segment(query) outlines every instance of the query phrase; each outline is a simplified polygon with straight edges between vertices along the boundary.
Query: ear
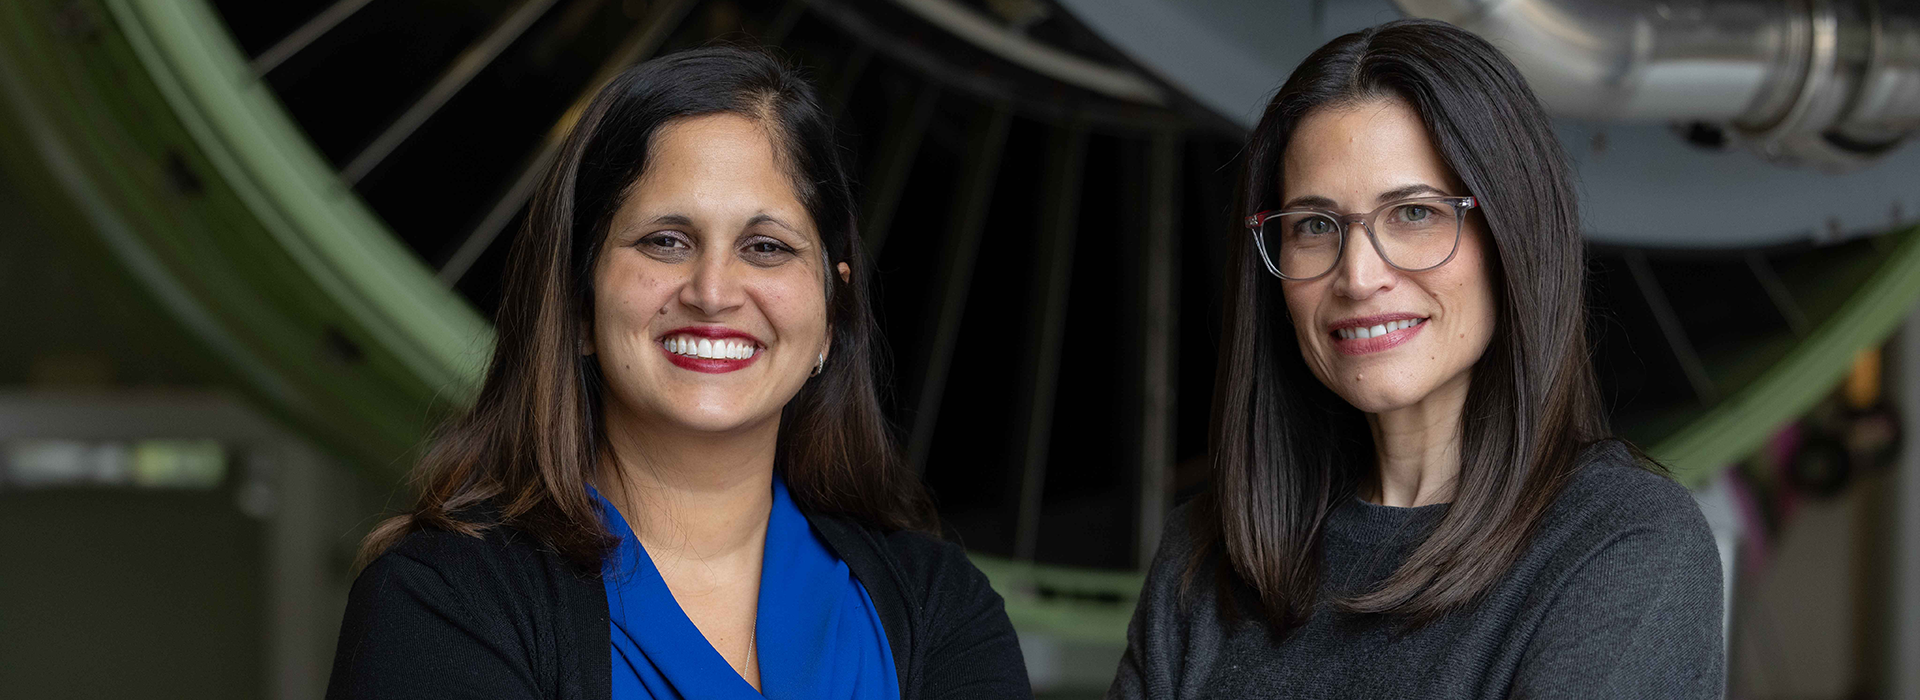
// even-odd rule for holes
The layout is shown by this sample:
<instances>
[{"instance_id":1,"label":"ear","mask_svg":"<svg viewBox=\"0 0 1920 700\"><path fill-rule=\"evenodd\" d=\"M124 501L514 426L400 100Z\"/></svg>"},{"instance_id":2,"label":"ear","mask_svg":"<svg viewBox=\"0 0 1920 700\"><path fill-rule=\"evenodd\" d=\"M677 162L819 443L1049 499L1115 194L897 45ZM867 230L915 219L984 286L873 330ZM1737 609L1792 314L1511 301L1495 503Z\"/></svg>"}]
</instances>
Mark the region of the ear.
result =
<instances>
[{"instance_id":1,"label":"ear","mask_svg":"<svg viewBox=\"0 0 1920 700\"><path fill-rule=\"evenodd\" d=\"M850 283L850 266L845 262L841 262L836 265L839 276L843 283Z\"/></svg>"}]
</instances>

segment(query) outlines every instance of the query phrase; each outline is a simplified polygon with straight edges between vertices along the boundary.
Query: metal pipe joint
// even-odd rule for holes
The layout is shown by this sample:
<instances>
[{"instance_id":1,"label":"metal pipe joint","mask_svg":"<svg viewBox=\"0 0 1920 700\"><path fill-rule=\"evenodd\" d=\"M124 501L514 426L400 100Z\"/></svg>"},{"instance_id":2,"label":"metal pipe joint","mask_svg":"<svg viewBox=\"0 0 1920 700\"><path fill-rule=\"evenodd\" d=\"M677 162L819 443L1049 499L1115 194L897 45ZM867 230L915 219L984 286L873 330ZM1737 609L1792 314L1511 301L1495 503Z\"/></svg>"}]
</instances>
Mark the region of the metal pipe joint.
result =
<instances>
[{"instance_id":1,"label":"metal pipe joint","mask_svg":"<svg viewBox=\"0 0 1920 700\"><path fill-rule=\"evenodd\" d=\"M1612 121L1705 122L1721 126L1744 143L1777 162L1836 170L1862 166L1920 130L1920 2L1909 0L1395 0L1410 15L1446 20L1481 35L1508 53L1549 108L1567 117Z\"/></svg>"}]
</instances>

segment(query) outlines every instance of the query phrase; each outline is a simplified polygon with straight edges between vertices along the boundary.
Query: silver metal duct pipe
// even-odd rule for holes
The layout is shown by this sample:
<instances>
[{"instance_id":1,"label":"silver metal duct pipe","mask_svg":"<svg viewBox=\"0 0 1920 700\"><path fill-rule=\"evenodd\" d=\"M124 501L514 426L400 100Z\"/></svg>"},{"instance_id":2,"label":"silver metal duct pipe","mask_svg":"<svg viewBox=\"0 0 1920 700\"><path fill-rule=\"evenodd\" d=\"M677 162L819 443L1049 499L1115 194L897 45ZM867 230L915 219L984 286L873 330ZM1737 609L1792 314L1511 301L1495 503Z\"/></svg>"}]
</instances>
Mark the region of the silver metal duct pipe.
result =
<instances>
[{"instance_id":1,"label":"silver metal duct pipe","mask_svg":"<svg viewBox=\"0 0 1920 700\"><path fill-rule=\"evenodd\" d=\"M1920 0L1395 0L1408 14L1445 20L1479 33L1507 52L1550 108L1569 117L1602 120L1703 121L1727 126L1732 135L1777 161L1838 170L1860 165L1889 150L1920 129Z\"/></svg>"}]
</instances>

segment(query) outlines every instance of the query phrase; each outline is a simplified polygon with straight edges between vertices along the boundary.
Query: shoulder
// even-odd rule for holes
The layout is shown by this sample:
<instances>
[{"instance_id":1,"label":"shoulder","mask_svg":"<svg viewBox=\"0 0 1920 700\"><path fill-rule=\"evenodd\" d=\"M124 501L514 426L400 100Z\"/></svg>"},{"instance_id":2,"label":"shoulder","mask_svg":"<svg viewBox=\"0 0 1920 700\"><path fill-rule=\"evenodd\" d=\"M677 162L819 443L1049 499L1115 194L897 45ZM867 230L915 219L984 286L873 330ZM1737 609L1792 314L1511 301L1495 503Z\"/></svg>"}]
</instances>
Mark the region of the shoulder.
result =
<instances>
[{"instance_id":1,"label":"shoulder","mask_svg":"<svg viewBox=\"0 0 1920 700\"><path fill-rule=\"evenodd\" d=\"M539 597L550 598L555 587L588 582L577 576L555 576L572 568L534 537L484 512L459 514L465 522L475 523L479 528L473 533L437 527L422 527L407 534L363 569L355 586L380 588L395 583L417 589L442 589L475 603L482 599Z\"/></svg>"},{"instance_id":2,"label":"shoulder","mask_svg":"<svg viewBox=\"0 0 1920 700\"><path fill-rule=\"evenodd\" d=\"M1639 558L1719 578L1718 552L1710 529L1691 492L1667 476L1647 469L1618 441L1607 441L1589 448L1576 472L1540 523L1537 536L1564 554L1579 553L1582 560L1611 551L1615 555L1628 552Z\"/></svg>"},{"instance_id":3,"label":"shoulder","mask_svg":"<svg viewBox=\"0 0 1920 700\"><path fill-rule=\"evenodd\" d=\"M1195 539L1195 529L1194 522L1199 512L1198 503L1201 498L1194 498L1178 505L1168 512L1163 523L1155 559L1160 559L1164 555L1178 555L1182 557L1189 555L1201 545Z\"/></svg>"},{"instance_id":4,"label":"shoulder","mask_svg":"<svg viewBox=\"0 0 1920 700\"><path fill-rule=\"evenodd\" d=\"M882 620L900 670L903 688L918 688L907 695L929 698L968 697L1029 698L1031 694L1016 634L1005 611L1003 600L960 546L921 532L875 528L846 518L810 515L812 524L867 589Z\"/></svg>"},{"instance_id":5,"label":"shoulder","mask_svg":"<svg viewBox=\"0 0 1920 700\"><path fill-rule=\"evenodd\" d=\"M1205 495L1187 501L1170 510L1165 517L1152 560L1148 567L1146 585L1149 591L1174 587L1211 595L1212 566L1196 566L1196 555L1212 547L1214 542L1202 540L1204 530L1197 519L1205 516L1209 511L1200 505Z\"/></svg>"},{"instance_id":6,"label":"shoulder","mask_svg":"<svg viewBox=\"0 0 1920 700\"><path fill-rule=\"evenodd\" d=\"M891 586L907 599L924 599L930 594L963 589L986 595L994 594L985 578L960 546L923 532L908 530L885 530L843 516L813 515L809 519L840 558L847 563L870 589L879 586Z\"/></svg>"},{"instance_id":7,"label":"shoulder","mask_svg":"<svg viewBox=\"0 0 1920 700\"><path fill-rule=\"evenodd\" d=\"M344 611L330 686L333 697L578 697L577 688L595 689L608 676L606 601L597 579L582 573L522 531L494 522L478 535L427 526L409 533L368 565L355 580Z\"/></svg>"},{"instance_id":8,"label":"shoulder","mask_svg":"<svg viewBox=\"0 0 1920 700\"><path fill-rule=\"evenodd\" d=\"M1210 547L1212 543L1200 541L1194 519L1203 511L1195 499L1177 506L1167 514L1154 555L1149 565L1136 601L1136 612L1161 621L1160 627L1166 627L1169 621L1183 628L1191 620L1213 619L1217 606L1217 554L1209 552L1203 559L1195 556Z\"/></svg>"},{"instance_id":9,"label":"shoulder","mask_svg":"<svg viewBox=\"0 0 1920 700\"><path fill-rule=\"evenodd\" d=\"M888 555L900 564L901 568L911 576L917 575L926 577L939 578L971 572L977 574L978 570L960 545L934 536L924 532L902 530L876 533Z\"/></svg>"},{"instance_id":10,"label":"shoulder","mask_svg":"<svg viewBox=\"0 0 1920 700\"><path fill-rule=\"evenodd\" d=\"M1723 588L1719 556L1711 532L1690 493L1670 478L1642 467L1616 442L1595 447L1541 524L1536 544L1521 567L1533 567L1531 574L1511 581L1513 600L1537 600L1539 614L1511 687L1515 696L1718 697L1724 667Z\"/></svg>"},{"instance_id":11,"label":"shoulder","mask_svg":"<svg viewBox=\"0 0 1920 700\"><path fill-rule=\"evenodd\" d=\"M1651 527L1706 531L1706 522L1690 491L1666 475L1653 471L1639 461L1618 441L1608 441L1591 446L1581 458L1581 463L1551 509L1561 518L1573 517L1598 525L1626 528Z\"/></svg>"}]
</instances>

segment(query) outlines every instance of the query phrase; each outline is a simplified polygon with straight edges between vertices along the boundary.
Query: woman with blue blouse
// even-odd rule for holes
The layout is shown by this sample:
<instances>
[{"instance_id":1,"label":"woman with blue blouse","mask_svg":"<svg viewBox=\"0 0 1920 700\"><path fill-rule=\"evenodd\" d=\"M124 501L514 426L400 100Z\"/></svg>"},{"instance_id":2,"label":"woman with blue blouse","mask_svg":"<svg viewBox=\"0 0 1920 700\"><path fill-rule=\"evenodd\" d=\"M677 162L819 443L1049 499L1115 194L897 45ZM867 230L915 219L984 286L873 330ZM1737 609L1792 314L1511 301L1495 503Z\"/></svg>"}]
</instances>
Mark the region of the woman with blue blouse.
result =
<instances>
[{"instance_id":1,"label":"woman with blue blouse","mask_svg":"<svg viewBox=\"0 0 1920 700\"><path fill-rule=\"evenodd\" d=\"M332 698L791 698L864 700L1031 697L1019 650L1000 599L958 547L936 540L930 503L917 480L899 464L878 406L873 361L874 330L852 197L829 121L811 86L763 52L711 47L672 55L632 68L605 87L583 113L535 198L507 263L492 363L474 408L442 432L415 471L419 497L408 512L381 525L366 541L368 564L351 591L329 690Z\"/></svg>"}]
</instances>

